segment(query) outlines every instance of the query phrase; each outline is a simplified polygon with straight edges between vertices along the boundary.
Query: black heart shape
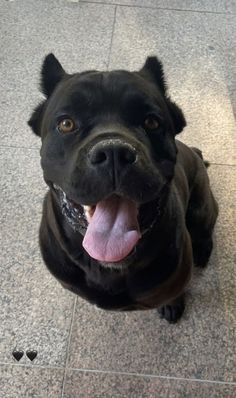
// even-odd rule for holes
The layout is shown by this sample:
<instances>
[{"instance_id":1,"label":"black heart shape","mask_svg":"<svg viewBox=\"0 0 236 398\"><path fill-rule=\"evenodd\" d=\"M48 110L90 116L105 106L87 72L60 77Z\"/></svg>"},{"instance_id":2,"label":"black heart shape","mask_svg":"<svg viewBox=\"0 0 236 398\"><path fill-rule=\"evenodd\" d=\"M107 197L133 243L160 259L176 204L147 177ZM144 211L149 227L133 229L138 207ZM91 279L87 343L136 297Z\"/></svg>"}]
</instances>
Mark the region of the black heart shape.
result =
<instances>
[{"instance_id":1,"label":"black heart shape","mask_svg":"<svg viewBox=\"0 0 236 398\"><path fill-rule=\"evenodd\" d=\"M12 352L13 357L18 361L23 357L24 353L22 350L15 350L15 348Z\"/></svg>"},{"instance_id":2,"label":"black heart shape","mask_svg":"<svg viewBox=\"0 0 236 398\"><path fill-rule=\"evenodd\" d=\"M36 358L37 354L37 351L35 350L27 350L26 353L27 357L32 361Z\"/></svg>"}]
</instances>

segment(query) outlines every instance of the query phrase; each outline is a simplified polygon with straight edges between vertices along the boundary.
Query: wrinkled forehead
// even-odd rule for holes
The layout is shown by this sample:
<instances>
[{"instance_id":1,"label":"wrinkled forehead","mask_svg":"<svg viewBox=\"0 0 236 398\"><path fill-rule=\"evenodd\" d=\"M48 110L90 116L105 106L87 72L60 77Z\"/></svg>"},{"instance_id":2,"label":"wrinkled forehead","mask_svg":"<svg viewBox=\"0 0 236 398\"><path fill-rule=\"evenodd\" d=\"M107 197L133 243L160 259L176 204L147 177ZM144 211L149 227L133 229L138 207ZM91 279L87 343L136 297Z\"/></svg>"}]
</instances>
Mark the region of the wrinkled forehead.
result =
<instances>
[{"instance_id":1,"label":"wrinkled forehead","mask_svg":"<svg viewBox=\"0 0 236 398\"><path fill-rule=\"evenodd\" d=\"M131 105L136 106L144 106L154 100L153 88L136 73L124 71L114 71L110 72L89 72L81 74L77 74L70 77L60 85L54 97L54 106L65 109L68 108L76 109L83 108L88 108L92 110L113 109L111 108L119 109L120 106L127 106Z\"/></svg>"}]
</instances>

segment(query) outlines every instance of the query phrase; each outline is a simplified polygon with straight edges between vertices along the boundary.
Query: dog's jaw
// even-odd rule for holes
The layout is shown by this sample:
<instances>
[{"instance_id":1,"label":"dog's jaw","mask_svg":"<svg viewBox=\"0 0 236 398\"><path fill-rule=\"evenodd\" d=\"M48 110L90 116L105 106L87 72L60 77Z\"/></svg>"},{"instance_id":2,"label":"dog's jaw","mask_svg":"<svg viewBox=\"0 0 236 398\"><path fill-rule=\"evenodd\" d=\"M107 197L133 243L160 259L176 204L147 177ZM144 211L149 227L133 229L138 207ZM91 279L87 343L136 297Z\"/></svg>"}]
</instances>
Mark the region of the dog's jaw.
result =
<instances>
[{"instance_id":1,"label":"dog's jaw","mask_svg":"<svg viewBox=\"0 0 236 398\"><path fill-rule=\"evenodd\" d=\"M56 184L50 184L51 188L54 192L56 196L59 201L60 208L63 215L66 221L70 226L74 233L78 233L85 237L90 223L94 215L96 209L96 205L91 206L78 204L71 200L62 189L61 187ZM154 203L155 211L155 215L153 218L151 223L148 223L148 228L143 225L142 215L139 214L140 206L136 205L137 206L137 210L138 226L139 224L138 230L140 234L137 238L133 245L130 246L131 248L124 257L122 255L121 257L111 261L108 259L107 261L103 259L97 259L92 255L89 256L96 259L101 265L107 268L119 269L121 270L126 268L134 262L136 251L139 241L139 239L142 240L143 236L153 229L160 215L160 211L158 200Z\"/></svg>"}]
</instances>

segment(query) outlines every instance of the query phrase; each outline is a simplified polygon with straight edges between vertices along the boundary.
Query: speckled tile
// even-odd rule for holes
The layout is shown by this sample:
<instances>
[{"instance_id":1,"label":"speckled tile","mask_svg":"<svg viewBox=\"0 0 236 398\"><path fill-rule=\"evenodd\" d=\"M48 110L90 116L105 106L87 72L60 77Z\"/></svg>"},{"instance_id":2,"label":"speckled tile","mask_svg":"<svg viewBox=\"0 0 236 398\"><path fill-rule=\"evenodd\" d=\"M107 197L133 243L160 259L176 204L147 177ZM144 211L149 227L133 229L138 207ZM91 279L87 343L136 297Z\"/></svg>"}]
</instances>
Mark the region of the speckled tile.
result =
<instances>
[{"instance_id":1,"label":"speckled tile","mask_svg":"<svg viewBox=\"0 0 236 398\"><path fill-rule=\"evenodd\" d=\"M211 162L219 163L236 164L236 137L235 132L236 128L233 110L233 106L236 106L234 95L236 87L236 52L234 51L236 38L236 15L227 15L209 14L178 11L155 10L127 7L117 7L116 20L109 68L126 68L132 70L138 70L144 62L147 55L154 54L160 57L163 62L171 96L182 108L185 114L188 125L180 139L191 145L200 146L204 149L205 155Z\"/></svg>"},{"instance_id":2,"label":"speckled tile","mask_svg":"<svg viewBox=\"0 0 236 398\"><path fill-rule=\"evenodd\" d=\"M46 369L20 366L4 365L0 365L0 398L61 398L61 393L63 378L63 370L57 369Z\"/></svg>"},{"instance_id":3,"label":"speckled tile","mask_svg":"<svg viewBox=\"0 0 236 398\"><path fill-rule=\"evenodd\" d=\"M219 0L215 1L211 0L92 0L93 2L102 3L113 4L117 4L127 6L136 6L144 8L147 7L155 8L176 9L197 11L204 12L223 12L227 13L236 12L236 4L234 0ZM81 0L82 2L86 2L88 0Z\"/></svg>"},{"instance_id":4,"label":"speckled tile","mask_svg":"<svg viewBox=\"0 0 236 398\"><path fill-rule=\"evenodd\" d=\"M214 398L235 398L236 386L230 385L196 382L189 380L174 380L158 378L154 378L130 375L87 372L72 371L68 371L65 385L64 398L70 398L74 397L85 398L122 398L126 397L133 398L154 398L158 397L165 398Z\"/></svg>"},{"instance_id":5,"label":"speckled tile","mask_svg":"<svg viewBox=\"0 0 236 398\"><path fill-rule=\"evenodd\" d=\"M235 378L235 342L234 333L236 324L235 269L235 247L234 243L236 239L235 220L235 193L236 167L224 166L211 166L209 170L213 189L220 205L220 214L216 229L215 239L216 245L209 266L204 270L196 272L187 292L186 300L187 304L183 319L176 325L170 325L164 320L160 320L156 311L120 313L106 312L96 308L79 299L77 303L69 354L69 366L73 368L92 369L145 373L166 376L194 378L205 380L214 380L232 382Z\"/></svg>"},{"instance_id":6,"label":"speckled tile","mask_svg":"<svg viewBox=\"0 0 236 398\"><path fill-rule=\"evenodd\" d=\"M1 123L4 127L1 132L1 144L5 144L26 147L39 147L39 139L30 132L27 121L32 110L40 101L42 97L38 90L40 69L44 56L53 51L65 68L70 73L85 69L96 68L106 69L111 40L112 28L114 16L114 6L98 4L78 4L61 0L52 0L48 1L42 0L22 0L20 1L1 1L1 19L0 32L2 40L1 45L0 65L2 77L0 83L1 97L0 101L1 111Z\"/></svg>"},{"instance_id":7,"label":"speckled tile","mask_svg":"<svg viewBox=\"0 0 236 398\"><path fill-rule=\"evenodd\" d=\"M26 123L33 108L43 98L38 91L39 73L43 57L49 52L54 52L69 73L92 68L107 69L111 42L112 46L109 68L139 69L148 54L157 54L163 61L172 97L184 110L188 123L186 130L179 138L188 144L199 146L207 159L215 163L236 164L235 151L235 121L236 97L235 20L236 4L234 0L200 1L174 0L94 0L90 2L66 0L10 0L1 2L1 23L0 30L2 41L0 64L2 78L0 82L2 121L1 144L7 147L0 149L0 204L1 208L0 223L0 307L0 398L36 397L62 398L63 380L72 316L76 297L62 288L46 269L40 256L38 244L38 231L45 188L39 163L40 140L32 134ZM209 170L213 188L220 205L220 212L215 235L215 247L208 269L196 272L187 292L187 308L181 322L173 326L159 318L155 311L122 314L98 310L78 298L69 349L68 366L65 382L64 398L128 397L199 398L233 398L236 392L235 385L224 383L236 381L235 369L236 283L235 266L236 262L235 243L236 239L235 220L235 167L212 165ZM39 353L32 363L25 354L18 364L12 356L13 348L24 350L33 349ZM109 371L143 373L143 375L113 374ZM128 5L116 8L116 20L112 39L115 4ZM164 377L190 378L199 380L175 380ZM85 368L108 372L86 372ZM166 376L161 378L146 375ZM212 383L203 380L223 382Z\"/></svg>"},{"instance_id":8,"label":"speckled tile","mask_svg":"<svg viewBox=\"0 0 236 398\"><path fill-rule=\"evenodd\" d=\"M63 366L65 362L67 345L75 296L65 290L61 286L46 269L39 252L38 237L38 232L42 209L42 203L45 190L45 186L42 180L41 171L39 164L39 155L37 150L5 148L0 150L0 167L1 171L0 182L0 205L1 211L0 220L1 242L0 265L0 305L1 309L0 316L1 331L0 336L0 362L14 363L12 352L13 348L25 350L37 350L38 354L33 363L43 365L52 365ZM27 364L31 361L25 355L19 362Z\"/></svg>"}]
</instances>

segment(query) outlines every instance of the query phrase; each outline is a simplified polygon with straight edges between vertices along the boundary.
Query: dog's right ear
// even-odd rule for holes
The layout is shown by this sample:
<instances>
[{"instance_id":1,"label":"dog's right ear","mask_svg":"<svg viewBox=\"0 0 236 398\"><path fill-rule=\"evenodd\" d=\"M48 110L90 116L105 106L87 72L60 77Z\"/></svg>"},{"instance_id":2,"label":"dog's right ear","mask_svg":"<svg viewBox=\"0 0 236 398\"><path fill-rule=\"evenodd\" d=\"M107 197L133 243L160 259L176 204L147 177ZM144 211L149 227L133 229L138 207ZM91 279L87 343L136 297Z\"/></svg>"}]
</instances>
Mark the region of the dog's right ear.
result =
<instances>
[{"instance_id":1,"label":"dog's right ear","mask_svg":"<svg viewBox=\"0 0 236 398\"><path fill-rule=\"evenodd\" d=\"M51 53L45 57L42 67L41 74L41 89L44 94L48 97L51 95L57 85L66 75L66 73L61 65L55 56Z\"/></svg>"},{"instance_id":2,"label":"dog's right ear","mask_svg":"<svg viewBox=\"0 0 236 398\"><path fill-rule=\"evenodd\" d=\"M54 55L51 53L45 57L42 67L41 72L41 79L40 88L44 95L48 98L52 93L57 85L66 75L66 73L59 62ZM40 136L41 121L46 104L48 100L45 100L36 107L33 112L30 119L29 118L28 124L36 135Z\"/></svg>"}]
</instances>

